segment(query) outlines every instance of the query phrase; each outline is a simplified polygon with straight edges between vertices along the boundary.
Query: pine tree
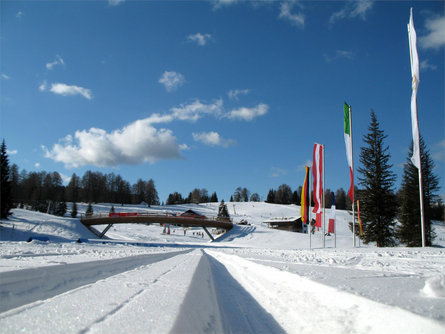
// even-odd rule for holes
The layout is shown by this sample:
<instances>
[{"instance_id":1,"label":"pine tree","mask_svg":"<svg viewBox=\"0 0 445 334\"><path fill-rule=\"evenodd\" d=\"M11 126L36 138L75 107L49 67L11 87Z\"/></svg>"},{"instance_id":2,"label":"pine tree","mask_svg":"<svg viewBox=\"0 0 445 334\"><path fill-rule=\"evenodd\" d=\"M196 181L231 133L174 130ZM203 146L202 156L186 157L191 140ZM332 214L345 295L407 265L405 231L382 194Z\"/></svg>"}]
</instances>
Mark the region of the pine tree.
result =
<instances>
[{"instance_id":1,"label":"pine tree","mask_svg":"<svg viewBox=\"0 0 445 334\"><path fill-rule=\"evenodd\" d=\"M275 199L276 191L274 189L270 189L267 196L266 201L268 203L275 203Z\"/></svg>"},{"instance_id":2,"label":"pine tree","mask_svg":"<svg viewBox=\"0 0 445 334\"><path fill-rule=\"evenodd\" d=\"M411 161L411 157L413 153L413 146L411 144L404 170L403 179L400 194L400 201L399 220L400 224L397 229L397 235L401 242L411 247L417 247L422 246L421 224L420 211L419 186L418 170ZM438 200L437 192L439 191L439 178L433 174L434 167L434 163L426 146L422 137L420 137L421 166L422 172L425 237L425 245L431 247L435 234L431 227L431 220L433 215L434 207Z\"/></svg>"},{"instance_id":3,"label":"pine tree","mask_svg":"<svg viewBox=\"0 0 445 334\"><path fill-rule=\"evenodd\" d=\"M67 208L66 202L58 202L54 210L54 214L58 216L62 216L62 217L66 214Z\"/></svg>"},{"instance_id":4,"label":"pine tree","mask_svg":"<svg viewBox=\"0 0 445 334\"><path fill-rule=\"evenodd\" d=\"M9 162L5 141L3 139L0 149L0 176L1 180L0 187L0 219L6 219L11 214L10 210L11 210L13 206L12 202L11 193L10 171Z\"/></svg>"},{"instance_id":5,"label":"pine tree","mask_svg":"<svg viewBox=\"0 0 445 334\"><path fill-rule=\"evenodd\" d=\"M367 146L361 148L360 157L360 161L362 165L358 170L361 175L359 179L363 189L360 194L360 209L361 219L364 226L364 234L363 238L365 243L374 242L380 247L395 246L395 220L397 213L397 206L396 197L393 190L395 179L395 175L391 170L389 148L384 146L383 140L387 137L380 128L380 125L373 110L371 110L371 123L368 128L369 133L364 136L364 141Z\"/></svg>"},{"instance_id":6,"label":"pine tree","mask_svg":"<svg viewBox=\"0 0 445 334\"><path fill-rule=\"evenodd\" d=\"M71 212L71 216L72 218L76 218L77 216L78 211L77 210L77 206L76 202L73 202Z\"/></svg>"},{"instance_id":7,"label":"pine tree","mask_svg":"<svg viewBox=\"0 0 445 334\"><path fill-rule=\"evenodd\" d=\"M152 179L150 179L147 184L146 193L146 202L148 205L148 207L151 207L153 205L158 205L160 204L158 195L157 191L155 187L154 180Z\"/></svg>"},{"instance_id":8,"label":"pine tree","mask_svg":"<svg viewBox=\"0 0 445 334\"><path fill-rule=\"evenodd\" d=\"M217 217L219 218L226 219L230 219L230 217L227 206L224 201L225 200L222 200L219 206L218 213Z\"/></svg>"},{"instance_id":9,"label":"pine tree","mask_svg":"<svg viewBox=\"0 0 445 334\"><path fill-rule=\"evenodd\" d=\"M92 216L93 214L93 209L91 203L89 203L87 209L85 213L86 216Z\"/></svg>"}]
</instances>

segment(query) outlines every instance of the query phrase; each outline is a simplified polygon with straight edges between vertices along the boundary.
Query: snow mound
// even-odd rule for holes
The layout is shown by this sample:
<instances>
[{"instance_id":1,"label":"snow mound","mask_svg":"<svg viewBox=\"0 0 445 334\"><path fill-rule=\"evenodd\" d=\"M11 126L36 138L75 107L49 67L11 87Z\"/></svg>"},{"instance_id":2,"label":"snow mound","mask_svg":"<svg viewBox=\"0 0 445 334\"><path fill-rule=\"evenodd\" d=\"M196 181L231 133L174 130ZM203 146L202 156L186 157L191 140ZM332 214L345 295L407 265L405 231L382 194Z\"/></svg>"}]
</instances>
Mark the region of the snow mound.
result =
<instances>
[{"instance_id":1,"label":"snow mound","mask_svg":"<svg viewBox=\"0 0 445 334\"><path fill-rule=\"evenodd\" d=\"M425 285L422 291L424 292L426 296L436 298L445 298L445 274L433 277L429 279L425 282Z\"/></svg>"}]
</instances>

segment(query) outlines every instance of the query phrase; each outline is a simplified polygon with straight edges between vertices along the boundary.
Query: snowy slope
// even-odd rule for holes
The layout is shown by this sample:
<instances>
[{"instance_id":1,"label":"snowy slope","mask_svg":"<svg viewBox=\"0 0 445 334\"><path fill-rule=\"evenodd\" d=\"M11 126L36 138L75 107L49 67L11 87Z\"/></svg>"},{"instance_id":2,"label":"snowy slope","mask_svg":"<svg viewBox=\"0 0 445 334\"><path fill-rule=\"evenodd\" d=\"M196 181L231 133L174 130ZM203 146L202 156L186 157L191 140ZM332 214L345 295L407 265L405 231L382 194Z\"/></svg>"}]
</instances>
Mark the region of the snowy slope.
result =
<instances>
[{"instance_id":1,"label":"snowy slope","mask_svg":"<svg viewBox=\"0 0 445 334\"><path fill-rule=\"evenodd\" d=\"M185 237L182 228L171 228L171 235L163 234L159 225L115 225L106 235L115 240L99 240L76 219L59 217L17 209L9 221L2 221L0 229L0 333L20 332L90 333L229 333L319 333L328 331L334 333L356 332L363 333L401 332L406 333L445 333L445 249L440 247L426 248L377 248L372 245L353 249L348 223L350 217L347 212L337 211L337 248L331 236L326 239L326 249L321 249L321 232L315 232L310 250L308 235L268 229L263 222L273 217L298 217L299 207L259 203L226 203L234 222L245 219L252 225L239 225L212 244L199 228L187 230ZM161 212L180 213L191 209L208 216L216 216L219 203L209 203L148 208L140 206L115 206L116 211ZM438 221L435 225L437 246L445 246L445 227ZM96 204L94 212L109 212L111 204ZM38 241L26 242L30 237L49 238L49 242ZM78 205L80 213L87 205ZM79 238L90 241L77 244Z\"/></svg>"}]
</instances>

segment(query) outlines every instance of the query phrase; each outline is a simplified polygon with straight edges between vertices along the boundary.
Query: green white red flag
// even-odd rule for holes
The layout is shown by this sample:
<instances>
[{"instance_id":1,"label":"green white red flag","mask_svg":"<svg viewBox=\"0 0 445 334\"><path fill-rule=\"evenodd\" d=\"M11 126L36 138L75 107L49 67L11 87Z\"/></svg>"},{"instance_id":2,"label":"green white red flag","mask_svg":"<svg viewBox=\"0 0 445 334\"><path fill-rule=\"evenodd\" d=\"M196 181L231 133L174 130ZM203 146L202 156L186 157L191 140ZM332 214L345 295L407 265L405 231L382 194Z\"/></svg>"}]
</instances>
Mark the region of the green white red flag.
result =
<instances>
[{"instance_id":1,"label":"green white red flag","mask_svg":"<svg viewBox=\"0 0 445 334\"><path fill-rule=\"evenodd\" d=\"M347 159L349 168L350 178L350 187L348 191L348 195L352 202L354 202L354 186L353 165L352 142L351 127L350 106L346 103L344 103L344 136L346 148Z\"/></svg>"}]
</instances>

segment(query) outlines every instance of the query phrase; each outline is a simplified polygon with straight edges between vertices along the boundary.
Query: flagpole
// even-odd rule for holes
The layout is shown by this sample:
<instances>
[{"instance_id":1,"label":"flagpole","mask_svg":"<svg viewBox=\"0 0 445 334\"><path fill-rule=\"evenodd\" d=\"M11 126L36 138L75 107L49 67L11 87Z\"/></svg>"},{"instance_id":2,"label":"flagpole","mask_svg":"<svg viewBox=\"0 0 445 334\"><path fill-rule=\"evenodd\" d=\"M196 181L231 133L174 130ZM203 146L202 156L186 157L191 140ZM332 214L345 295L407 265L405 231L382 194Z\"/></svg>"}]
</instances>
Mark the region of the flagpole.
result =
<instances>
[{"instance_id":1,"label":"flagpole","mask_svg":"<svg viewBox=\"0 0 445 334\"><path fill-rule=\"evenodd\" d=\"M356 247L355 228L355 204L354 206L355 194L354 172L353 155L353 142L352 127L352 123L351 106L349 106L349 121L351 141L351 153L352 159L351 163L352 173L352 209L353 215L352 213L353 218L353 222L352 226L353 230L353 245L354 249Z\"/></svg>"},{"instance_id":2,"label":"flagpole","mask_svg":"<svg viewBox=\"0 0 445 334\"><path fill-rule=\"evenodd\" d=\"M311 199L312 201L311 194L311 190L312 192L311 185L312 184L311 175L312 174L310 171L312 167L309 167L309 201L308 206L309 210L308 214L309 226L309 232L310 250L311 248L311 236L312 232L311 217L311 210L312 212L311 205Z\"/></svg>"},{"instance_id":3,"label":"flagpole","mask_svg":"<svg viewBox=\"0 0 445 334\"><path fill-rule=\"evenodd\" d=\"M417 152L417 156L418 166L415 166L418 168L419 186L420 207L421 215L421 231L422 247L425 247L425 234L424 213L423 192L422 171L421 167L421 163L420 144ZM412 73L413 75L412 95L411 100L411 108L415 107L415 124L418 130L419 129L419 125L417 111L417 84L418 86L416 75ZM413 72L413 56L412 49L411 39L410 24L408 25L408 34L410 53L410 59L412 72ZM419 144L418 132L417 134L417 138L413 138L413 151L414 153L415 139ZM412 16L412 7L410 13L410 22L411 24ZM414 30L413 34L415 34L415 30ZM416 62L418 63L418 58ZM415 98L413 102L413 97Z\"/></svg>"},{"instance_id":4,"label":"flagpole","mask_svg":"<svg viewBox=\"0 0 445 334\"><path fill-rule=\"evenodd\" d=\"M322 229L323 233L323 237L322 241L323 245L323 248L325 248L325 147L326 146L322 145L322 156L323 154L322 162L323 166L322 167L323 178L322 189L322 195L323 223Z\"/></svg>"}]
</instances>

